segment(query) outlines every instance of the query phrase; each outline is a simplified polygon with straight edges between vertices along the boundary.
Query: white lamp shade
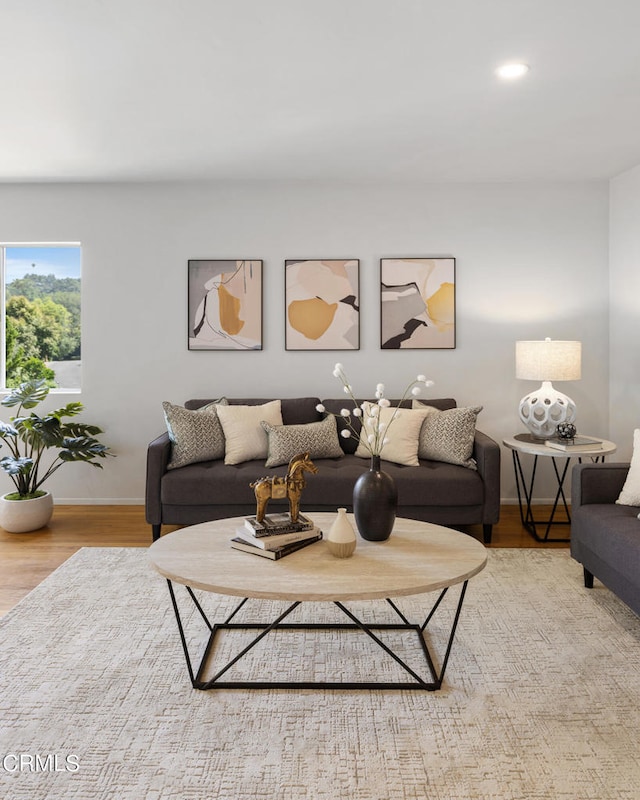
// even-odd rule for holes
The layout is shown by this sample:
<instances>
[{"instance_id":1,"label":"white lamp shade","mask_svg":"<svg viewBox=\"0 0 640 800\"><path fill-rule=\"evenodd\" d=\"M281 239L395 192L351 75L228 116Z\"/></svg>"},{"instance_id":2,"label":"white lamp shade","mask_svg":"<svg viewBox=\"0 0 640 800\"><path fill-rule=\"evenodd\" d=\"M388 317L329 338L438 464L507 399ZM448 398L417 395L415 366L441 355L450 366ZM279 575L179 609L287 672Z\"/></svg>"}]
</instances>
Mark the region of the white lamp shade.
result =
<instances>
[{"instance_id":1,"label":"white lamp shade","mask_svg":"<svg viewBox=\"0 0 640 800\"><path fill-rule=\"evenodd\" d=\"M581 341L561 341L547 339L539 341L516 341L516 379L547 381L558 381L579 380L581 376Z\"/></svg>"}]
</instances>

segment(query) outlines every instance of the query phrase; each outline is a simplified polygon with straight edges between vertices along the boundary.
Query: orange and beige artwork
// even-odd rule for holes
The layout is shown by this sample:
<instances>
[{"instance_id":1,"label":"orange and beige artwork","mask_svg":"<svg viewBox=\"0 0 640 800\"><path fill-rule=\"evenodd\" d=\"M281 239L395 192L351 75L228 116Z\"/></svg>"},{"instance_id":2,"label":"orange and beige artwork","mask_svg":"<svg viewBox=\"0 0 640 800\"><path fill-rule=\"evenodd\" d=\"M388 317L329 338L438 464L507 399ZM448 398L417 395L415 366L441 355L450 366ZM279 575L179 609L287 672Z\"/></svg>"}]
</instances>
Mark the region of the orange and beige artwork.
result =
<instances>
[{"instance_id":1,"label":"orange and beige artwork","mask_svg":"<svg viewBox=\"0 0 640 800\"><path fill-rule=\"evenodd\" d=\"M286 323L286 350L359 350L359 259L344 260L285 260Z\"/></svg>"},{"instance_id":2,"label":"orange and beige artwork","mask_svg":"<svg viewBox=\"0 0 640 800\"><path fill-rule=\"evenodd\" d=\"M209 260L203 259L188 261L188 333L190 350L262 350L262 260Z\"/></svg>"},{"instance_id":3,"label":"orange and beige artwork","mask_svg":"<svg viewBox=\"0 0 640 800\"><path fill-rule=\"evenodd\" d=\"M455 348L455 258L386 258L381 260L381 349L442 349Z\"/></svg>"}]
</instances>

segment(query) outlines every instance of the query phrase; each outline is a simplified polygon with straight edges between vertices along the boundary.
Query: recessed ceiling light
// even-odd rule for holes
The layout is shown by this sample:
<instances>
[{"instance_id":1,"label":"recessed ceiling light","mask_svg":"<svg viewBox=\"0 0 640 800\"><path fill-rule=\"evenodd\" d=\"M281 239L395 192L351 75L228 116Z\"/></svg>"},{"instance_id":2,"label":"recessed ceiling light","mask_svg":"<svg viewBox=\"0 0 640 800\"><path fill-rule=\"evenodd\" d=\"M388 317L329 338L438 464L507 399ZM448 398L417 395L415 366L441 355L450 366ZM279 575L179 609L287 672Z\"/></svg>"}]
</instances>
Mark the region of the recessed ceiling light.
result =
<instances>
[{"instance_id":1,"label":"recessed ceiling light","mask_svg":"<svg viewBox=\"0 0 640 800\"><path fill-rule=\"evenodd\" d=\"M524 76L529 70L529 65L522 63L508 63L503 65L496 70L496 74L501 78L509 80L520 78Z\"/></svg>"}]
</instances>

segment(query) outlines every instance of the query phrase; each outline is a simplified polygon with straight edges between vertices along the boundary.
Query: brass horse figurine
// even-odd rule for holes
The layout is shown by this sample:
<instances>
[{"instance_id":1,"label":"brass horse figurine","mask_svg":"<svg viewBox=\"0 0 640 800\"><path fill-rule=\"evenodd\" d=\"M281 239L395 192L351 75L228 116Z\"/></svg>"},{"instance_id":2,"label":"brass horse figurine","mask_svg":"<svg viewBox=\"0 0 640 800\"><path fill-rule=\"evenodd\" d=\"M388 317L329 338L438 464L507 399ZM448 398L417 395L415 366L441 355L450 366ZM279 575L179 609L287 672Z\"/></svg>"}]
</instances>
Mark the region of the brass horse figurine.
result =
<instances>
[{"instance_id":1,"label":"brass horse figurine","mask_svg":"<svg viewBox=\"0 0 640 800\"><path fill-rule=\"evenodd\" d=\"M309 457L309 452L304 452L296 455L290 460L286 477L266 477L249 484L254 490L257 502L256 518L258 522L263 522L268 501L272 498L287 498L289 502L290 517L292 522L298 522L301 494L306 485L304 473L308 472L315 474L318 470Z\"/></svg>"}]
</instances>

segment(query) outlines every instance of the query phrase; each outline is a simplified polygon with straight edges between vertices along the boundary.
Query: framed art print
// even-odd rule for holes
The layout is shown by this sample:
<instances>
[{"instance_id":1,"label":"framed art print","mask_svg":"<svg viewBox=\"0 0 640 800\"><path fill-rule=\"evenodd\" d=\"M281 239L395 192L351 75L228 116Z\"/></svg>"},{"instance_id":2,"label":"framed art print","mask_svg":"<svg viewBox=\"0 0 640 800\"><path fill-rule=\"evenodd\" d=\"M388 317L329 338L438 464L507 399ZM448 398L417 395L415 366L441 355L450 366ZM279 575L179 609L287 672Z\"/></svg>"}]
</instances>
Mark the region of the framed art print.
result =
<instances>
[{"instance_id":1,"label":"framed art print","mask_svg":"<svg viewBox=\"0 0 640 800\"><path fill-rule=\"evenodd\" d=\"M188 260L188 350L262 350L262 260L212 260Z\"/></svg>"},{"instance_id":2,"label":"framed art print","mask_svg":"<svg viewBox=\"0 0 640 800\"><path fill-rule=\"evenodd\" d=\"M385 258L380 260L381 322L381 349L452 349L456 347L455 330L455 258Z\"/></svg>"},{"instance_id":3,"label":"framed art print","mask_svg":"<svg viewBox=\"0 0 640 800\"><path fill-rule=\"evenodd\" d=\"M360 333L359 308L359 259L343 260L285 260L285 346L287 350L358 350Z\"/></svg>"}]
</instances>

